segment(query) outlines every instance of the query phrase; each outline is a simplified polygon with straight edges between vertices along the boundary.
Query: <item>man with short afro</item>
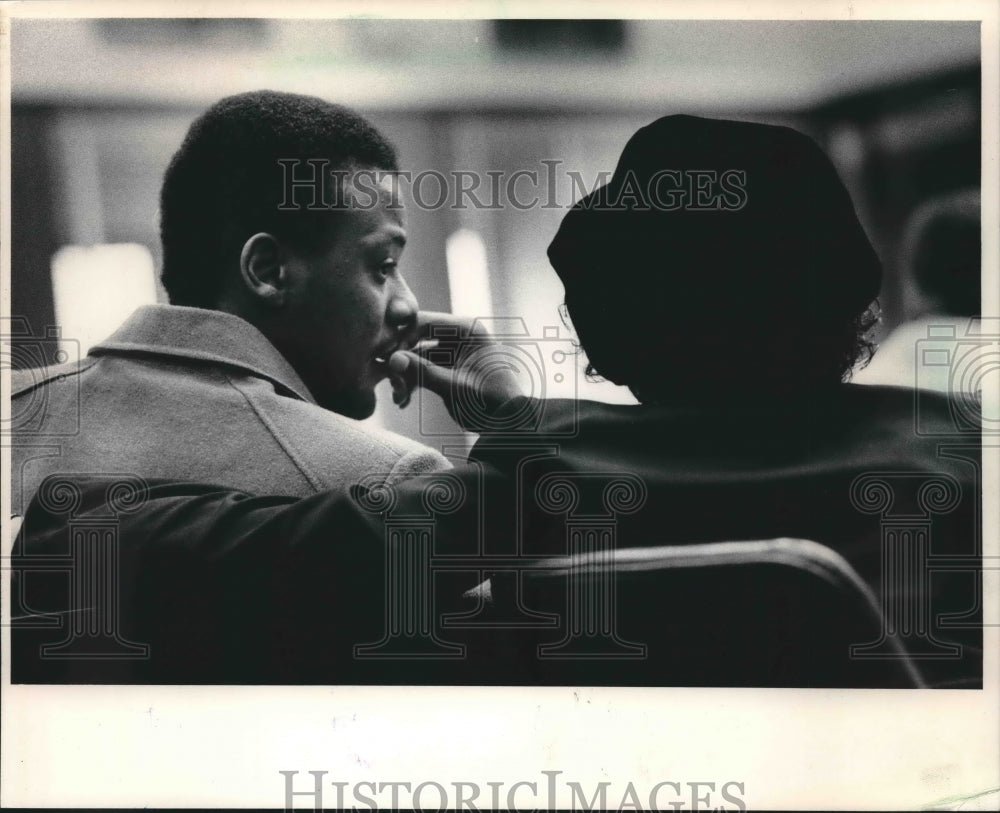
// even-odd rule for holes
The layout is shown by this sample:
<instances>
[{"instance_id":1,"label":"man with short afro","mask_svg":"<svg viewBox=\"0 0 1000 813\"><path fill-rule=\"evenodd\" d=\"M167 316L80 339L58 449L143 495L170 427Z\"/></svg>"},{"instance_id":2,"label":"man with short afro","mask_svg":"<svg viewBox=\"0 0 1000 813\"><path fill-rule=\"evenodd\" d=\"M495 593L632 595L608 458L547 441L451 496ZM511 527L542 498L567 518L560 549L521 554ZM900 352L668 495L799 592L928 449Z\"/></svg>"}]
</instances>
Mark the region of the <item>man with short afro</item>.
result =
<instances>
[{"instance_id":1,"label":"man with short afro","mask_svg":"<svg viewBox=\"0 0 1000 813\"><path fill-rule=\"evenodd\" d=\"M418 303L398 268L406 236L403 210L392 179L398 165L393 145L370 123L351 110L314 97L259 90L222 99L195 120L165 174L161 197L162 279L171 303L142 307L79 363L14 374L13 401L43 396L48 407L40 433L60 436L58 455L40 458L21 444L13 449L13 511L18 514L48 473L120 473L141 477L197 479L256 494L306 495L380 474L387 482L450 467L445 458L425 445L358 422L374 413L376 384L388 376L387 357L414 342ZM78 414L80 431L65 434L60 427Z\"/></svg>"}]
</instances>

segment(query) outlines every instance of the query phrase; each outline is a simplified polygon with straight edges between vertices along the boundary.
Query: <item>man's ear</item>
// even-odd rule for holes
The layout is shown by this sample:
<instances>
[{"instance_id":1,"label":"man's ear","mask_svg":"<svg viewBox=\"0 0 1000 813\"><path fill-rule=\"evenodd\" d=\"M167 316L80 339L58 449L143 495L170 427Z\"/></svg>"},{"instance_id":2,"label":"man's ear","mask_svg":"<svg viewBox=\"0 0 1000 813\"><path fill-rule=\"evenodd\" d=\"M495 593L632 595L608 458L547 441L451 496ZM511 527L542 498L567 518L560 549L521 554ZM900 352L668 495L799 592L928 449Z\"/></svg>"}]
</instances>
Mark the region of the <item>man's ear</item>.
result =
<instances>
[{"instance_id":1,"label":"man's ear","mask_svg":"<svg viewBox=\"0 0 1000 813\"><path fill-rule=\"evenodd\" d=\"M272 307L279 307L284 304L287 294L288 276L280 243L272 234L261 232L250 237L243 246L240 259L240 270L243 283L246 289L258 303Z\"/></svg>"}]
</instances>

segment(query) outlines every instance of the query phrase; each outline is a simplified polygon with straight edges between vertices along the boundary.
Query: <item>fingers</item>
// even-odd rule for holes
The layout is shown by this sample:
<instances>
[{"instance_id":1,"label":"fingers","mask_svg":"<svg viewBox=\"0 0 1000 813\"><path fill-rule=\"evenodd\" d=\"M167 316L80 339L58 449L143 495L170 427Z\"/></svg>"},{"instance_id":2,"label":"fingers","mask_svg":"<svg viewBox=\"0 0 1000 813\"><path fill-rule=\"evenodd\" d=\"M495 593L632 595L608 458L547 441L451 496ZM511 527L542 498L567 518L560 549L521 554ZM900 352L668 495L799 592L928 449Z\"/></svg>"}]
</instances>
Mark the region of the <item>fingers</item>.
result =
<instances>
[{"instance_id":1,"label":"fingers","mask_svg":"<svg viewBox=\"0 0 1000 813\"><path fill-rule=\"evenodd\" d=\"M392 389L392 398L394 403L401 408L408 406L411 400L412 389L408 387L403 379L395 376L390 375L389 379Z\"/></svg>"},{"instance_id":2,"label":"fingers","mask_svg":"<svg viewBox=\"0 0 1000 813\"><path fill-rule=\"evenodd\" d=\"M515 374L517 370L508 362L496 358L477 368L461 367L454 369L437 364L416 352L400 349L390 356L388 363L394 394L394 401L402 407L409 403L411 392L420 385L440 397L453 420L468 431L481 432L490 428L490 415L514 398L524 394ZM458 408L462 403L479 405L471 410Z\"/></svg>"},{"instance_id":3,"label":"fingers","mask_svg":"<svg viewBox=\"0 0 1000 813\"><path fill-rule=\"evenodd\" d=\"M457 316L446 313L427 311L421 311L418 315L415 331L420 339L406 347L436 365L451 368L459 368L467 358L482 348L494 345L495 341L483 320L474 318Z\"/></svg>"},{"instance_id":4,"label":"fingers","mask_svg":"<svg viewBox=\"0 0 1000 813\"><path fill-rule=\"evenodd\" d=\"M448 313L428 311L418 311L417 318L399 335L401 349L412 349L420 342L435 338L435 334L439 332L457 337L467 330L463 320Z\"/></svg>"},{"instance_id":5,"label":"fingers","mask_svg":"<svg viewBox=\"0 0 1000 813\"><path fill-rule=\"evenodd\" d=\"M390 358L388 363L394 391L394 400L396 400L396 390L406 391L405 399L408 403L410 392L420 384L441 397L447 402L451 396L455 373L447 368L431 363L415 352L407 351L396 351Z\"/></svg>"},{"instance_id":6,"label":"fingers","mask_svg":"<svg viewBox=\"0 0 1000 813\"><path fill-rule=\"evenodd\" d=\"M402 409L410 403L413 388L407 381L406 371L410 362L401 351L397 351L388 358L389 379L392 390L393 402Z\"/></svg>"},{"instance_id":7,"label":"fingers","mask_svg":"<svg viewBox=\"0 0 1000 813\"><path fill-rule=\"evenodd\" d=\"M448 347L457 346L463 333L467 332L465 321L448 313L429 311L419 311L413 326L408 329L402 338L401 350L392 355L396 358L394 365L390 357L389 373L393 402L402 409L411 403L412 391L419 385L417 365L410 366L409 357L414 354L423 357L435 350L441 342L436 335L441 333ZM449 358L457 357L457 351L446 352Z\"/></svg>"},{"instance_id":8,"label":"fingers","mask_svg":"<svg viewBox=\"0 0 1000 813\"><path fill-rule=\"evenodd\" d=\"M426 311L420 310L417 315L416 330L420 339L433 338L439 338L438 334L445 338L461 338L468 335L474 320L443 312Z\"/></svg>"}]
</instances>

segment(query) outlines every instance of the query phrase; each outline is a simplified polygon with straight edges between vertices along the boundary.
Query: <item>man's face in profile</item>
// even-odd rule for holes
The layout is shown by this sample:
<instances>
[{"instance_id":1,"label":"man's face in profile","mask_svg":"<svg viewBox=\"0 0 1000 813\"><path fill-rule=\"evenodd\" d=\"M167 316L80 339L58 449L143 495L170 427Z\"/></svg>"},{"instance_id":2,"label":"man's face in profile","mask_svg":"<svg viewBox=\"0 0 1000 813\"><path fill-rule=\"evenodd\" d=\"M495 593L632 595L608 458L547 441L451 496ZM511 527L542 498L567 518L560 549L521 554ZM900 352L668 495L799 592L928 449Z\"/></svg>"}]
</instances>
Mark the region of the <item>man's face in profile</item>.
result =
<instances>
[{"instance_id":1,"label":"man's face in profile","mask_svg":"<svg viewBox=\"0 0 1000 813\"><path fill-rule=\"evenodd\" d=\"M287 315L289 332L296 339L282 349L321 406L357 420L371 416L376 404L375 387L388 374L387 358L406 341L416 319L418 304L397 267L406 241L402 205L393 190L391 177L376 188L372 181L361 191L347 180L342 189L343 210L336 212L333 245L317 255L294 255L288 264L291 284Z\"/></svg>"}]
</instances>

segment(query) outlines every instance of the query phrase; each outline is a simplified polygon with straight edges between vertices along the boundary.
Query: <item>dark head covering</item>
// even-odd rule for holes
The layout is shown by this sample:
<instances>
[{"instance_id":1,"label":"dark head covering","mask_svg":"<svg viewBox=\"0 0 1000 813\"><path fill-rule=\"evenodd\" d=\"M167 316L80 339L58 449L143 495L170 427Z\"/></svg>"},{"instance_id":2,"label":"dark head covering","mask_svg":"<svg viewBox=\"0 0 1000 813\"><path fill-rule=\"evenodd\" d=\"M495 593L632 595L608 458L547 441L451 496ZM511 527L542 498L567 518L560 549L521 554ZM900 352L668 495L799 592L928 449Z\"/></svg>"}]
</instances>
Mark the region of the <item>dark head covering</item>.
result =
<instances>
[{"instance_id":1,"label":"dark head covering","mask_svg":"<svg viewBox=\"0 0 1000 813\"><path fill-rule=\"evenodd\" d=\"M669 333L668 349L681 350L695 342L708 353L730 354L743 344L747 354L769 354L793 341L805 346L827 326L840 325L864 311L880 290L881 265L859 222L851 200L829 159L811 139L787 127L677 115L664 117L637 131L627 143L611 181L577 203L565 217L547 253L565 286L569 313L592 362L603 375L621 383L633 383L633 367L645 363L644 352L659 347L657 336Z\"/></svg>"}]
</instances>

